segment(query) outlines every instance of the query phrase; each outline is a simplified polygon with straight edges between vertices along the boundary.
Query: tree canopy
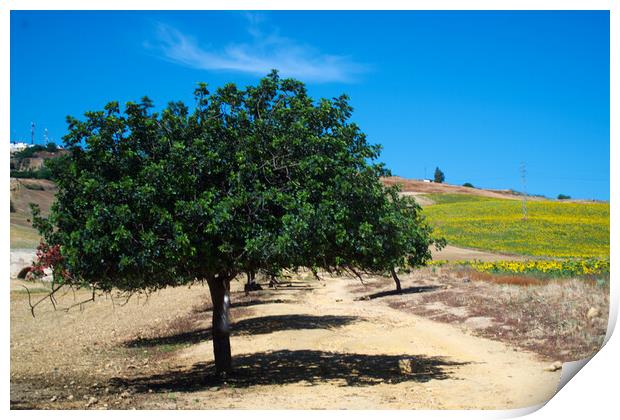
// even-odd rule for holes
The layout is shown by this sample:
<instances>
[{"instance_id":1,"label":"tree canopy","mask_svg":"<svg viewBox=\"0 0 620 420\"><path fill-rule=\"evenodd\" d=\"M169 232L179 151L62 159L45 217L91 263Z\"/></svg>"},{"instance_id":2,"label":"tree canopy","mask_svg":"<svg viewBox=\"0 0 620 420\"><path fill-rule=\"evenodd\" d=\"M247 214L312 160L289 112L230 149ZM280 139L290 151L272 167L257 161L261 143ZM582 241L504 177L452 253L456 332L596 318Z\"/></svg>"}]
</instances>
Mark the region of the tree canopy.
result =
<instances>
[{"instance_id":1,"label":"tree canopy","mask_svg":"<svg viewBox=\"0 0 620 420\"><path fill-rule=\"evenodd\" d=\"M434 174L434 182L439 183L443 183L445 180L445 176L443 172L437 167L436 168Z\"/></svg>"},{"instance_id":2,"label":"tree canopy","mask_svg":"<svg viewBox=\"0 0 620 420\"><path fill-rule=\"evenodd\" d=\"M49 163L59 190L48 219L36 215L34 221L50 246L60 246L64 275L56 281L68 284L88 284L105 291L116 289L131 291L150 290L207 279L214 300L226 299L230 280L240 273L261 270L269 272L306 267L315 270L385 272L397 267L422 265L431 258L429 247L436 242L414 199L399 196L396 187L384 188L379 179L389 173L377 160L381 147L370 144L357 125L350 121L352 110L346 96L314 102L301 81L281 79L275 70L256 85L241 89L230 83L212 92L202 83L195 90L196 105L192 111L183 102L172 102L160 112L153 112L153 103L146 97L137 103L127 103L122 113L117 102L109 102L102 111L86 112L84 121L68 117L69 130L63 141L70 153ZM217 316L227 317L227 307L218 312L214 301L214 329Z\"/></svg>"}]
</instances>

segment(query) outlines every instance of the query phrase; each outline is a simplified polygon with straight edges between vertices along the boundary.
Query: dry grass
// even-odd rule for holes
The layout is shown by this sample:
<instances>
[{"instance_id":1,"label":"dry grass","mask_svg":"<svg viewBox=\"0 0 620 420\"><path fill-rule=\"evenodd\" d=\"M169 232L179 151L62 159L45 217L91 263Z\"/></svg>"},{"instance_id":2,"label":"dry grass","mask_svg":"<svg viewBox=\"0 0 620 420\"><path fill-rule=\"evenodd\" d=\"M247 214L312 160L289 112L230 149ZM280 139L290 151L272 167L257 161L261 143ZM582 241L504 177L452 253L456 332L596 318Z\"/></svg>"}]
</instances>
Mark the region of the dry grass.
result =
<instances>
[{"instance_id":1,"label":"dry grass","mask_svg":"<svg viewBox=\"0 0 620 420\"><path fill-rule=\"evenodd\" d=\"M41 238L37 231L30 227L30 228L22 225L11 222L10 229L10 245L12 249L33 249L37 247L40 242ZM11 214L11 218L13 219L13 214Z\"/></svg>"},{"instance_id":2,"label":"dry grass","mask_svg":"<svg viewBox=\"0 0 620 420\"><path fill-rule=\"evenodd\" d=\"M475 281L483 281L498 284L520 286L542 286L546 281L531 276L523 275L503 275L480 272L473 270L464 270L455 272L456 277L462 279L467 279Z\"/></svg>"},{"instance_id":3,"label":"dry grass","mask_svg":"<svg viewBox=\"0 0 620 420\"><path fill-rule=\"evenodd\" d=\"M123 299L117 299L114 306L110 296L100 296L93 302L85 304L82 311L77 307L68 312L55 311L49 302L45 301L37 309L35 319L30 314L27 294L22 290L11 291L11 409L51 408L56 409L83 409L91 396L98 399L97 407L128 408L139 406L148 395L136 393L129 387L117 383L112 379L138 372L145 374L166 371L174 367L176 352L192 343L165 339L183 334L193 336L211 323L211 304L207 286L196 285L191 287L168 288L155 293L147 299L135 295L122 307ZM256 295L247 296L239 289L243 287L240 282L233 282L231 318L235 322L251 315L256 309L252 306L271 301ZM58 307L66 307L90 297L88 290L58 295ZM31 287L35 299L43 295L47 290L40 287ZM130 345L149 340L156 344L148 346Z\"/></svg>"},{"instance_id":4,"label":"dry grass","mask_svg":"<svg viewBox=\"0 0 620 420\"><path fill-rule=\"evenodd\" d=\"M85 305L83 312L76 308L67 313L54 310L49 302L44 302L36 312L36 319L31 316L28 306L28 295L18 292L11 292L11 408L84 408L89 396L94 396L111 408L131 407L137 397L119 397L126 390L108 385L109 378L136 370L147 372L163 369L169 362L167 356L171 348L128 348L121 345L130 338L152 334L154 329L159 330L176 326L180 319L184 318L189 308L196 306L208 299L208 290L203 287L195 287L190 294L186 288L166 289L154 294L148 301L134 297L124 306L119 306L120 298L114 306L109 297L99 297L95 302ZM58 297L59 307L65 307L90 296L88 291L78 291L75 297L70 293ZM57 402L49 401L57 395ZM203 317L207 318L211 315L207 313Z\"/></svg>"},{"instance_id":5,"label":"dry grass","mask_svg":"<svg viewBox=\"0 0 620 420\"><path fill-rule=\"evenodd\" d=\"M606 332L609 306L609 288L584 279L567 279L545 280L527 276L489 274L443 267L435 270L429 268L401 277L404 289L419 289L419 293L387 296L383 298L390 307L424 316L440 322L460 325L477 335L506 342L519 348L535 352L545 359L568 361L581 359L591 355L600 349ZM394 287L389 279L376 279L364 287L356 286L353 291L359 295L368 295L372 292ZM596 316L588 317L588 312L593 308L600 313Z\"/></svg>"},{"instance_id":6,"label":"dry grass","mask_svg":"<svg viewBox=\"0 0 620 420\"><path fill-rule=\"evenodd\" d=\"M10 242L11 248L35 248L38 244L40 240L40 236L36 230L31 226L31 218L30 203L38 204L44 215L48 213L56 192L57 188L53 182L47 180L25 179L11 179L10 190L10 199L12 206L15 211L10 213Z\"/></svg>"},{"instance_id":7,"label":"dry grass","mask_svg":"<svg viewBox=\"0 0 620 420\"><path fill-rule=\"evenodd\" d=\"M430 194L431 193L437 193L442 194L446 193L455 194L464 194L496 198L500 198L517 200L521 198L508 190L492 190L477 188L472 188L442 183L429 183L418 180L408 179L395 176L391 177L386 177L381 179L384 185L390 186L393 185L400 185L403 192L413 192Z\"/></svg>"}]
</instances>

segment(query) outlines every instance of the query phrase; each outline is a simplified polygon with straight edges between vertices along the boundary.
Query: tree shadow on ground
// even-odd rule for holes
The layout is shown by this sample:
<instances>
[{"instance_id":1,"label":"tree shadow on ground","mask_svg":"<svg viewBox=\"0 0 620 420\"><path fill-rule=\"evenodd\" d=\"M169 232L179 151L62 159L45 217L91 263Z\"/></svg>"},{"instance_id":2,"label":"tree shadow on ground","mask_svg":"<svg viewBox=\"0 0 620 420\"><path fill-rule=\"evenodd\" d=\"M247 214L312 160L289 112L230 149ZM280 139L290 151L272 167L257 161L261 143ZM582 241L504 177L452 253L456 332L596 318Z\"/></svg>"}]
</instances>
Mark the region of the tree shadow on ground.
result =
<instances>
[{"instance_id":1,"label":"tree shadow on ground","mask_svg":"<svg viewBox=\"0 0 620 420\"><path fill-rule=\"evenodd\" d=\"M231 332L233 336L249 334L265 334L278 331L291 330L335 328L349 324L359 319L358 317L350 316L340 316L326 315L322 316L302 315L277 315L252 318L242 320L232 325ZM140 338L125 342L125 347L150 347L164 345L195 344L212 338L211 328L200 328L194 330L172 335L160 337Z\"/></svg>"},{"instance_id":2,"label":"tree shadow on ground","mask_svg":"<svg viewBox=\"0 0 620 420\"><path fill-rule=\"evenodd\" d=\"M291 300L277 299L272 299L266 300L254 299L256 300L240 301L233 301L230 307L234 309L235 308L249 307L252 306L266 304L295 303ZM195 309L194 311L195 313L208 312L212 312L212 307L211 302Z\"/></svg>"},{"instance_id":3,"label":"tree shadow on ground","mask_svg":"<svg viewBox=\"0 0 620 420\"><path fill-rule=\"evenodd\" d=\"M450 368L467 364L463 362L448 361L440 357L430 357L415 355L381 355L347 354L310 350L280 351L246 354L233 357L233 372L224 381L215 374L215 367L213 363L197 363L187 370L175 370L149 376L126 378L112 378L113 385L118 386L132 387L138 392L197 391L215 386L245 387L274 384L281 385L306 381L312 384L335 380L342 386L370 386L383 383L420 382L449 379L452 372Z\"/></svg>"},{"instance_id":4,"label":"tree shadow on ground","mask_svg":"<svg viewBox=\"0 0 620 420\"><path fill-rule=\"evenodd\" d=\"M405 288L400 291L392 290L384 291L372 294L355 299L356 300L369 300L389 296L395 296L428 292L441 288L441 286L415 286L411 287Z\"/></svg>"}]
</instances>

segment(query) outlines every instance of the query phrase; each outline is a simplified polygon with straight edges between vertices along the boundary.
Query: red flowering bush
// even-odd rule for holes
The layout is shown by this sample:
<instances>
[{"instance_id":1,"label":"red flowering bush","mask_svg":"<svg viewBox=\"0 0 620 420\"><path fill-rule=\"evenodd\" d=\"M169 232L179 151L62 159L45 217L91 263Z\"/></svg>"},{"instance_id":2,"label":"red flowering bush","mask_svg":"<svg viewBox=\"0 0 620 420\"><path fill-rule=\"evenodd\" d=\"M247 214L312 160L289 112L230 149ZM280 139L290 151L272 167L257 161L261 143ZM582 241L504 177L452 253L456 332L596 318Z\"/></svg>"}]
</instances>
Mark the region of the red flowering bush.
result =
<instances>
[{"instance_id":1,"label":"red flowering bush","mask_svg":"<svg viewBox=\"0 0 620 420\"><path fill-rule=\"evenodd\" d=\"M64 267L64 259L61 253L60 245L50 245L42 241L37 247L35 259L31 268L32 275L36 277L41 277L45 276L45 269L51 269L54 281L67 277L67 271Z\"/></svg>"}]
</instances>

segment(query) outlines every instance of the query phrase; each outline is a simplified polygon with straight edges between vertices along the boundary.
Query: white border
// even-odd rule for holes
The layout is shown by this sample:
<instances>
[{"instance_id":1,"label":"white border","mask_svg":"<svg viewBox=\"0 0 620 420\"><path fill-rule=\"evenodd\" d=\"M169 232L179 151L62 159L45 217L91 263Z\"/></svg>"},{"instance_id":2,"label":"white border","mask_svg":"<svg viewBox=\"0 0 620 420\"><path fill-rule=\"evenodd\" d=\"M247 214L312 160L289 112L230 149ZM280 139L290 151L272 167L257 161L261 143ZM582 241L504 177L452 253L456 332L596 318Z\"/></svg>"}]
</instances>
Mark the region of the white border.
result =
<instances>
[{"instance_id":1,"label":"white border","mask_svg":"<svg viewBox=\"0 0 620 420\"><path fill-rule=\"evenodd\" d=\"M279 0L264 0L260 1L242 0L213 1L181 0L170 1L160 0L151 0L147 3L137 0L92 0L87 2L78 0L57 0L53 1L41 0L9 0L4 2L3 9L24 10L205 10L388 10L392 9L397 10L611 10L613 1L607 0L523 0L519 1L511 0L437 0L433 1L413 0L406 1L400 0L386 0L379 2L364 0L299 0L295 1Z\"/></svg>"},{"instance_id":2,"label":"white border","mask_svg":"<svg viewBox=\"0 0 620 420\"><path fill-rule=\"evenodd\" d=\"M617 75L620 69L619 58L618 28L620 23L618 2L597 0L585 1L570 0L474 1L453 0L435 1L407 1L385 0L375 3L362 0L325 0L303 1L267 0L262 1L230 0L226 2L203 2L187 0L164 1L160 0L141 1L131 0L85 1L71 0L48 1L42 0L6 0L0 2L2 69L3 98L0 103L0 131L5 139L9 139L10 85L9 63L10 53L10 10L197 10L201 9L224 10L338 10L351 9L374 10L392 9L407 10L610 10L611 30L610 74L611 78L611 108L610 175L611 197L617 197L620 174L618 163L618 90ZM543 419L552 418L582 418L586 416L601 419L614 417L618 413L617 390L619 367L618 357L620 345L616 336L609 337L617 319L618 303L618 289L615 281L618 277L618 269L615 264L618 246L618 212L615 201L611 199L611 242L612 272L610 327L608 335L609 342L578 375L577 379L571 381L542 409L532 414L531 418ZM229 411L225 413L183 412L173 413L189 418L220 414L233 418L242 417L281 419L294 417L299 420L321 415L356 418L375 418L379 416L389 416L395 418L453 418L456 414L460 418L504 418L526 414L536 408L522 410L500 411L343 411L312 412L306 411ZM10 293L5 285L4 296L4 337L2 373L2 405L8 412L10 378L9 371L10 351L9 347ZM136 418L167 417L172 413L163 411L143 412L88 412L89 416L116 416ZM35 415L45 415L51 418L69 417L78 418L85 413L78 411L61 412L9 412L10 416L21 417ZM5 220L9 219L8 200L9 181L8 164L2 167L1 180L5 193L1 210ZM9 224L2 225L1 255L9 256ZM5 279L8 278L9 264L5 257ZM8 158L9 141L5 141L3 147Z\"/></svg>"}]
</instances>

